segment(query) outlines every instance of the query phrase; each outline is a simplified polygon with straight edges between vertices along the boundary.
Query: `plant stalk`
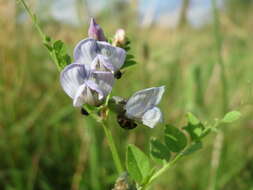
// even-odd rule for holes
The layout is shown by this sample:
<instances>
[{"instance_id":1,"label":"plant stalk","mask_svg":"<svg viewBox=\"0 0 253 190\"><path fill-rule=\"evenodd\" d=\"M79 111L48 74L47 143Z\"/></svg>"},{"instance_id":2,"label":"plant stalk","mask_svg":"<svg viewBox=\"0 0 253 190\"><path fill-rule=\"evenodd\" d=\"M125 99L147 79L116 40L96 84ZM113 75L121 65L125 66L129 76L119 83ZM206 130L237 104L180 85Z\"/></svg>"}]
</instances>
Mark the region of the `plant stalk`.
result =
<instances>
[{"instance_id":1,"label":"plant stalk","mask_svg":"<svg viewBox=\"0 0 253 190\"><path fill-rule=\"evenodd\" d=\"M36 29L43 41L44 43L46 40L46 36L41 29L39 25L36 17L32 12L24 0L18 0L23 6L24 8L31 18L34 25Z\"/></svg>"},{"instance_id":2,"label":"plant stalk","mask_svg":"<svg viewBox=\"0 0 253 190\"><path fill-rule=\"evenodd\" d=\"M113 160L115 164L117 170L120 175L124 170L120 160L120 158L113 139L111 131L105 123L105 121L100 118L96 115L95 114L91 114L92 118L101 124L104 130L108 143L110 149L112 154ZM25 0L16 0L22 4L25 10L31 18L34 25L41 38L43 41L43 43L47 43L47 37L45 33L44 34L40 27L36 17L35 14L33 14L31 10L26 3ZM50 55L53 59L54 61L54 58L50 52L49 53Z\"/></svg>"},{"instance_id":3,"label":"plant stalk","mask_svg":"<svg viewBox=\"0 0 253 190\"><path fill-rule=\"evenodd\" d=\"M220 23L218 10L217 5L217 0L211 0L213 13L214 26L213 30L215 41L216 50L217 56L217 61L219 65L221 70L220 74L220 78L222 86L222 114L224 115L228 110L229 103L228 102L228 90L227 81L224 62L222 56L222 38L220 30ZM216 142L213 147L213 151L211 160L210 178L208 190L215 190L217 185L217 180L218 170L220 165L221 153L224 141L223 136L224 136L223 131L219 131L215 138L215 142Z\"/></svg>"},{"instance_id":4,"label":"plant stalk","mask_svg":"<svg viewBox=\"0 0 253 190\"><path fill-rule=\"evenodd\" d=\"M117 150L116 145L113 139L113 137L111 131L108 126L106 121L107 117L107 115L106 113L104 118L100 117L86 106L83 107L89 112L91 117L101 125L102 125L104 131L107 139L108 143L113 159L115 166L119 175L124 171L124 169L121 162L118 151ZM108 100L107 99L105 105L109 104L108 103Z\"/></svg>"},{"instance_id":5,"label":"plant stalk","mask_svg":"<svg viewBox=\"0 0 253 190\"><path fill-rule=\"evenodd\" d=\"M111 131L108 127L104 121L100 122L104 130L108 143L110 149L112 154L113 160L115 164L118 174L121 174L124 170L122 165L121 162L118 151L117 150Z\"/></svg>"},{"instance_id":6,"label":"plant stalk","mask_svg":"<svg viewBox=\"0 0 253 190\"><path fill-rule=\"evenodd\" d=\"M227 92L228 92L227 80L226 75L224 62L222 56L222 38L220 30L220 28L219 13L218 13L216 0L211 0L212 2L213 15L214 23L213 33L214 33L215 42L217 57L217 61L220 66L221 72L220 78L222 85L222 107L223 105L222 109L223 113L221 114L225 114L228 110L228 96Z\"/></svg>"},{"instance_id":7,"label":"plant stalk","mask_svg":"<svg viewBox=\"0 0 253 190\"><path fill-rule=\"evenodd\" d=\"M31 18L32 22L36 29L38 33L42 40L43 44L50 47L52 46L51 41L51 40L42 30L39 24L35 14L33 13L24 0L16 0L22 4L25 10ZM52 60L53 60L57 67L60 72L61 69L58 65L58 61L53 53L47 48L47 50Z\"/></svg>"},{"instance_id":8,"label":"plant stalk","mask_svg":"<svg viewBox=\"0 0 253 190\"><path fill-rule=\"evenodd\" d=\"M183 152L180 153L171 161L167 163L154 174L145 185L138 188L138 190L146 190L147 187L150 186L151 183L158 178L163 174L169 169L183 156Z\"/></svg>"}]
</instances>

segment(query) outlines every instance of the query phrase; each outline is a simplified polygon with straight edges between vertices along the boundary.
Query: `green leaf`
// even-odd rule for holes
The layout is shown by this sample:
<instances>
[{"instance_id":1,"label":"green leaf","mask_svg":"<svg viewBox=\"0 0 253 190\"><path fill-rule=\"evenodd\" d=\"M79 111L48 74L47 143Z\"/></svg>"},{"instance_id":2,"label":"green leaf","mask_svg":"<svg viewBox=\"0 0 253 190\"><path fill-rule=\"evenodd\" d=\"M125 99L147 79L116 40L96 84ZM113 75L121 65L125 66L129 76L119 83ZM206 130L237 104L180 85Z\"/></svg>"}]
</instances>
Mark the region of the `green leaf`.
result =
<instances>
[{"instance_id":1,"label":"green leaf","mask_svg":"<svg viewBox=\"0 0 253 190\"><path fill-rule=\"evenodd\" d=\"M193 153L202 148L202 143L201 142L198 142L194 143L186 149L183 153L184 155L188 155Z\"/></svg>"},{"instance_id":2,"label":"green leaf","mask_svg":"<svg viewBox=\"0 0 253 190\"><path fill-rule=\"evenodd\" d=\"M138 63L137 62L133 60L129 60L131 61L125 61L125 62L121 69L125 69L126 68L134 65Z\"/></svg>"},{"instance_id":3,"label":"green leaf","mask_svg":"<svg viewBox=\"0 0 253 190\"><path fill-rule=\"evenodd\" d=\"M206 131L204 126L196 116L189 112L188 114L187 112L187 118L188 122L187 126L183 128L183 129L187 131L191 138L191 140L195 141L199 141L211 131L209 130L210 131Z\"/></svg>"},{"instance_id":4,"label":"green leaf","mask_svg":"<svg viewBox=\"0 0 253 190\"><path fill-rule=\"evenodd\" d=\"M53 49L51 45L47 43L43 43L43 45L47 48L50 53Z\"/></svg>"},{"instance_id":5,"label":"green leaf","mask_svg":"<svg viewBox=\"0 0 253 190\"><path fill-rule=\"evenodd\" d=\"M150 150L151 156L157 159L159 159L169 161L171 154L170 155L170 150L162 143L158 140L154 138L150 140Z\"/></svg>"},{"instance_id":6,"label":"green leaf","mask_svg":"<svg viewBox=\"0 0 253 190\"><path fill-rule=\"evenodd\" d=\"M63 43L61 40L58 40L53 43L53 47L55 51L60 52L64 44Z\"/></svg>"},{"instance_id":7,"label":"green leaf","mask_svg":"<svg viewBox=\"0 0 253 190\"><path fill-rule=\"evenodd\" d=\"M185 129L188 133L193 141L199 141L203 136L204 138L204 129L205 129L202 123L196 124L198 125L193 125L190 123L188 123L188 125L182 129Z\"/></svg>"},{"instance_id":8,"label":"green leaf","mask_svg":"<svg viewBox=\"0 0 253 190\"><path fill-rule=\"evenodd\" d=\"M192 124L193 125L198 125L200 122L198 118L194 115L192 113L188 112L187 115L188 123Z\"/></svg>"},{"instance_id":9,"label":"green leaf","mask_svg":"<svg viewBox=\"0 0 253 190\"><path fill-rule=\"evenodd\" d=\"M241 113L238 111L232 111L226 114L225 115L223 119L222 120L223 123L231 123L237 120L241 117Z\"/></svg>"},{"instance_id":10,"label":"green leaf","mask_svg":"<svg viewBox=\"0 0 253 190\"><path fill-rule=\"evenodd\" d=\"M184 149L187 144L187 139L183 132L182 132L177 128L173 126L169 125L166 125L165 130L165 143L169 149L170 150L173 152L179 152L183 149Z\"/></svg>"},{"instance_id":11,"label":"green leaf","mask_svg":"<svg viewBox=\"0 0 253 190\"><path fill-rule=\"evenodd\" d=\"M69 64L71 63L71 57L67 54L67 50L65 49L67 49L65 45L62 41L58 40L53 43L53 53L52 51L53 56L55 59L55 61L59 69L63 69L65 67Z\"/></svg>"},{"instance_id":12,"label":"green leaf","mask_svg":"<svg viewBox=\"0 0 253 190\"><path fill-rule=\"evenodd\" d=\"M130 45L131 43L131 42L127 37L125 45Z\"/></svg>"},{"instance_id":13,"label":"green leaf","mask_svg":"<svg viewBox=\"0 0 253 190\"><path fill-rule=\"evenodd\" d=\"M129 46L125 46L124 48L127 52L128 51L131 49Z\"/></svg>"},{"instance_id":14,"label":"green leaf","mask_svg":"<svg viewBox=\"0 0 253 190\"><path fill-rule=\"evenodd\" d=\"M64 59L67 65L70 64L71 64L71 57L67 54L65 54L64 57Z\"/></svg>"},{"instance_id":15,"label":"green leaf","mask_svg":"<svg viewBox=\"0 0 253 190\"><path fill-rule=\"evenodd\" d=\"M50 43L52 39L50 38L52 37L47 36L45 36L45 41L49 43L49 41Z\"/></svg>"},{"instance_id":16,"label":"green leaf","mask_svg":"<svg viewBox=\"0 0 253 190\"><path fill-rule=\"evenodd\" d=\"M134 58L134 56L130 54L127 54L126 56L126 60L129 60Z\"/></svg>"},{"instance_id":17,"label":"green leaf","mask_svg":"<svg viewBox=\"0 0 253 190\"><path fill-rule=\"evenodd\" d=\"M201 138L203 138L208 135L211 131L216 132L217 132L217 130L215 131L216 128L210 127L205 127L205 128L202 133Z\"/></svg>"},{"instance_id":18,"label":"green leaf","mask_svg":"<svg viewBox=\"0 0 253 190\"><path fill-rule=\"evenodd\" d=\"M135 180L136 180L140 185L148 174L149 176L150 170L150 166L148 157L143 153L140 149L133 145L128 145L126 163L127 169L131 177Z\"/></svg>"}]
</instances>

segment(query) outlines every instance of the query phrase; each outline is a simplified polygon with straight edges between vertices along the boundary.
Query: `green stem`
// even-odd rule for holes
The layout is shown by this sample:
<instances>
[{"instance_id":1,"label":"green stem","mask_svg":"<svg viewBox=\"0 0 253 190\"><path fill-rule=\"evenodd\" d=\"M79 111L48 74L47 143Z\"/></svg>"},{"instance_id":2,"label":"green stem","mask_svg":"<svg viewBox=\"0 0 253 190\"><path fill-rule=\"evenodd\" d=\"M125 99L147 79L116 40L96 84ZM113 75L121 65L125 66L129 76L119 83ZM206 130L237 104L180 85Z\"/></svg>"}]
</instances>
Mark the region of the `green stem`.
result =
<instances>
[{"instance_id":1,"label":"green stem","mask_svg":"<svg viewBox=\"0 0 253 190\"><path fill-rule=\"evenodd\" d=\"M151 183L158 178L163 174L169 169L183 156L183 152L180 153L171 161L167 163L154 174L145 185L138 188L138 190L144 190L149 186L150 186Z\"/></svg>"},{"instance_id":2,"label":"green stem","mask_svg":"<svg viewBox=\"0 0 253 190\"><path fill-rule=\"evenodd\" d=\"M214 26L213 30L214 33L215 43L217 55L217 61L220 66L221 71L221 75L222 91L222 100L223 102L222 106L223 113L221 114L225 114L228 110L228 96L227 92L228 92L227 80L226 75L224 62L222 56L222 37L220 31L220 27L219 14L217 9L216 0L212 0L212 5L214 22Z\"/></svg>"},{"instance_id":3,"label":"green stem","mask_svg":"<svg viewBox=\"0 0 253 190\"><path fill-rule=\"evenodd\" d=\"M94 114L91 114L94 120L95 120L101 124L102 125L106 135L110 149L111 150L113 159L118 172L120 174L124 171L120 160L119 155L117 151L116 146L113 139L112 134L110 130L106 125L105 123L101 118ZM47 43L46 35L41 29L35 15L32 12L24 0L18 0L23 6L26 11L31 18L34 25L37 31L42 39L44 43ZM50 51L49 53L50 55L53 59L54 61L54 58L51 53Z\"/></svg>"},{"instance_id":4,"label":"green stem","mask_svg":"<svg viewBox=\"0 0 253 190\"><path fill-rule=\"evenodd\" d=\"M22 4L26 11L29 15L30 16L35 27L43 41L43 42L46 41L46 36L41 29L37 21L36 17L32 12L24 0L20 0L18 1Z\"/></svg>"},{"instance_id":5,"label":"green stem","mask_svg":"<svg viewBox=\"0 0 253 190\"><path fill-rule=\"evenodd\" d=\"M213 31L215 40L216 51L217 55L217 61L219 65L221 70L220 74L220 78L222 86L222 114L224 115L228 110L229 105L228 98L228 90L227 81L224 62L222 56L222 36L220 30L220 23L218 10L217 5L217 1L215 0L211 0L213 13L214 25ZM217 180L218 170L220 166L220 161L221 157L220 157L223 145L223 133L221 130L216 136L214 143L215 141L215 143L213 147L213 151L211 160L212 160L211 164L210 173L210 178L208 190L215 190L217 185Z\"/></svg>"},{"instance_id":6,"label":"green stem","mask_svg":"<svg viewBox=\"0 0 253 190\"><path fill-rule=\"evenodd\" d=\"M120 174L124 171L120 159L119 154L116 147L111 131L108 126L106 122L106 118L102 118L97 115L97 113L98 109L96 112L93 112L92 110L88 108L90 107L84 105L84 107L90 114L92 118L100 124L101 124L104 130L108 143L109 147L111 151L114 163L118 172L118 174ZM105 105L107 105L108 101L107 100Z\"/></svg>"},{"instance_id":7,"label":"green stem","mask_svg":"<svg viewBox=\"0 0 253 190\"><path fill-rule=\"evenodd\" d=\"M42 30L39 24L35 14L33 13L24 0L18 0L18 2L20 2L23 6L25 10L31 18L32 22L36 29L38 33L42 40L43 44L47 46L47 50L52 60L53 60L57 67L59 71L62 69L60 68L58 60L55 55L54 52L49 50L48 47L51 47L52 49L51 39L47 37L47 36Z\"/></svg>"},{"instance_id":8,"label":"green stem","mask_svg":"<svg viewBox=\"0 0 253 190\"><path fill-rule=\"evenodd\" d=\"M112 134L110 130L107 125L106 125L104 121L100 122L104 130L105 134L107 138L108 144L112 154L113 160L115 164L116 168L118 172L118 174L120 174L124 171L120 159L116 146L114 142Z\"/></svg>"}]
</instances>

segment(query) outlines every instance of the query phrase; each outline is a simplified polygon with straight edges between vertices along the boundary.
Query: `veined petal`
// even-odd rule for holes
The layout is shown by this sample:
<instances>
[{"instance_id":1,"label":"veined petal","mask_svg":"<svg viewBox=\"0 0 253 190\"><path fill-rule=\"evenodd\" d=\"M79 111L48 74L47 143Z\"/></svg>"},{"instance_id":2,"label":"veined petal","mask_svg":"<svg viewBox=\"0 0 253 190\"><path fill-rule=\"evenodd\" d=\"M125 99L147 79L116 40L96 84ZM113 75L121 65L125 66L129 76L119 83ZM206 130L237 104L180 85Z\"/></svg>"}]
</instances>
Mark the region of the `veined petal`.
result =
<instances>
[{"instance_id":1,"label":"veined petal","mask_svg":"<svg viewBox=\"0 0 253 190\"><path fill-rule=\"evenodd\" d=\"M92 77L96 84L98 85L99 89L101 89L104 95L105 98L110 92L111 92L113 84L115 79L114 80L114 75L110 72L100 71L96 71L92 73Z\"/></svg>"},{"instance_id":2,"label":"veined petal","mask_svg":"<svg viewBox=\"0 0 253 190\"><path fill-rule=\"evenodd\" d=\"M79 88L73 101L73 106L77 107L81 107L84 104L88 104L94 106L95 106L99 105L100 101L98 99L98 93L92 89L86 83L82 85Z\"/></svg>"},{"instance_id":3,"label":"veined petal","mask_svg":"<svg viewBox=\"0 0 253 190\"><path fill-rule=\"evenodd\" d=\"M87 88L85 84L84 84L80 86L79 86L78 90L77 90L74 98L73 99L73 106L76 107L80 107L85 103L85 99L84 95L83 95L86 88Z\"/></svg>"},{"instance_id":4,"label":"veined petal","mask_svg":"<svg viewBox=\"0 0 253 190\"><path fill-rule=\"evenodd\" d=\"M123 65L125 60L126 54L125 50L121 48L112 46L112 45L106 42L97 42L100 52L100 54L104 56L107 60L107 61L111 63L114 69L113 70L114 72L120 69Z\"/></svg>"},{"instance_id":5,"label":"veined petal","mask_svg":"<svg viewBox=\"0 0 253 190\"><path fill-rule=\"evenodd\" d=\"M146 111L142 117L142 123L147 126L151 128L154 128L155 126L158 122L162 122L162 114L159 108L157 107L152 107L154 108L147 110L149 111Z\"/></svg>"},{"instance_id":6,"label":"veined petal","mask_svg":"<svg viewBox=\"0 0 253 190\"><path fill-rule=\"evenodd\" d=\"M73 100L79 88L84 82L84 81L88 76L88 72L83 64L78 64L74 63L65 67L63 71L61 72L60 77L60 82L63 89Z\"/></svg>"},{"instance_id":7,"label":"veined petal","mask_svg":"<svg viewBox=\"0 0 253 190\"><path fill-rule=\"evenodd\" d=\"M95 39L89 38L87 38L82 40L75 46L74 51L74 60L79 63L86 64L91 64L93 60L96 56L99 51L98 52L98 47Z\"/></svg>"},{"instance_id":8,"label":"veined petal","mask_svg":"<svg viewBox=\"0 0 253 190\"><path fill-rule=\"evenodd\" d=\"M86 64L91 64L98 54L103 56L104 64L107 68L114 72L120 69L124 63L126 55L126 53L124 49L117 47L115 47L108 43L107 42L97 41L96 40L91 38L86 38L88 39L81 40L76 46L74 50L74 60L79 63Z\"/></svg>"},{"instance_id":9,"label":"veined petal","mask_svg":"<svg viewBox=\"0 0 253 190\"><path fill-rule=\"evenodd\" d=\"M160 101L164 92L165 88L166 87L163 86L159 87L155 87L142 90L137 92L133 95L130 98L127 102L126 106L125 104L126 116L130 119L138 119L142 118L143 114L150 109L157 105Z\"/></svg>"},{"instance_id":10,"label":"veined petal","mask_svg":"<svg viewBox=\"0 0 253 190\"><path fill-rule=\"evenodd\" d=\"M102 90L100 89L98 84L94 82L91 78L90 80L85 81L85 84L91 89L97 93L97 96L98 100L102 100L104 98L104 94Z\"/></svg>"},{"instance_id":11,"label":"veined petal","mask_svg":"<svg viewBox=\"0 0 253 190\"><path fill-rule=\"evenodd\" d=\"M109 59L105 59L107 58L101 55L97 55L91 64L91 69L99 71L113 71L114 69L113 65L107 60Z\"/></svg>"}]
</instances>

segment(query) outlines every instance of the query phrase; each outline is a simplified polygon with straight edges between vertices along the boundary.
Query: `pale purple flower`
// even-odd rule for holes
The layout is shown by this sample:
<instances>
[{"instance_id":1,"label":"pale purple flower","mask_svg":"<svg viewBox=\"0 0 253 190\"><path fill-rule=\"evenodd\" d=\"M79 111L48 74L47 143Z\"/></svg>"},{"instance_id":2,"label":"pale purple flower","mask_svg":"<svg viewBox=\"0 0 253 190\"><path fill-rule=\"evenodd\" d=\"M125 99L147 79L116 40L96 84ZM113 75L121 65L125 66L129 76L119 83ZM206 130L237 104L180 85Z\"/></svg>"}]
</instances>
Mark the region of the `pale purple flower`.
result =
<instances>
[{"instance_id":1,"label":"pale purple flower","mask_svg":"<svg viewBox=\"0 0 253 190\"><path fill-rule=\"evenodd\" d=\"M88 31L88 36L91 38L95 39L99 41L106 41L106 38L103 31L101 27L96 23L94 18L91 18L90 23L90 25Z\"/></svg>"},{"instance_id":2,"label":"pale purple flower","mask_svg":"<svg viewBox=\"0 0 253 190\"><path fill-rule=\"evenodd\" d=\"M165 90L165 89L164 85L160 87L155 87L142 90L141 90L137 92L129 98L129 99L124 107L125 113L125 117L132 120L140 122L147 126L151 128L153 128L157 123L162 121L162 114L160 110L157 106L161 100L162 97Z\"/></svg>"},{"instance_id":3,"label":"pale purple flower","mask_svg":"<svg viewBox=\"0 0 253 190\"><path fill-rule=\"evenodd\" d=\"M61 72L60 79L61 85L64 90L73 100L73 106L80 107L84 104L88 104L94 106L98 106L102 104L107 96L111 91L114 80L114 76L111 72L99 71L95 71L91 70L84 64L73 63L63 68L65 69Z\"/></svg>"},{"instance_id":4,"label":"pale purple flower","mask_svg":"<svg viewBox=\"0 0 253 190\"><path fill-rule=\"evenodd\" d=\"M90 68L96 68L96 70L105 71L110 71L114 73L120 69L124 63L126 55L126 53L124 49L117 47L115 47L110 44L106 42L97 41L97 40L91 38L87 38L87 39L82 40L78 43L74 49L74 61L78 63L90 65Z\"/></svg>"}]
</instances>

